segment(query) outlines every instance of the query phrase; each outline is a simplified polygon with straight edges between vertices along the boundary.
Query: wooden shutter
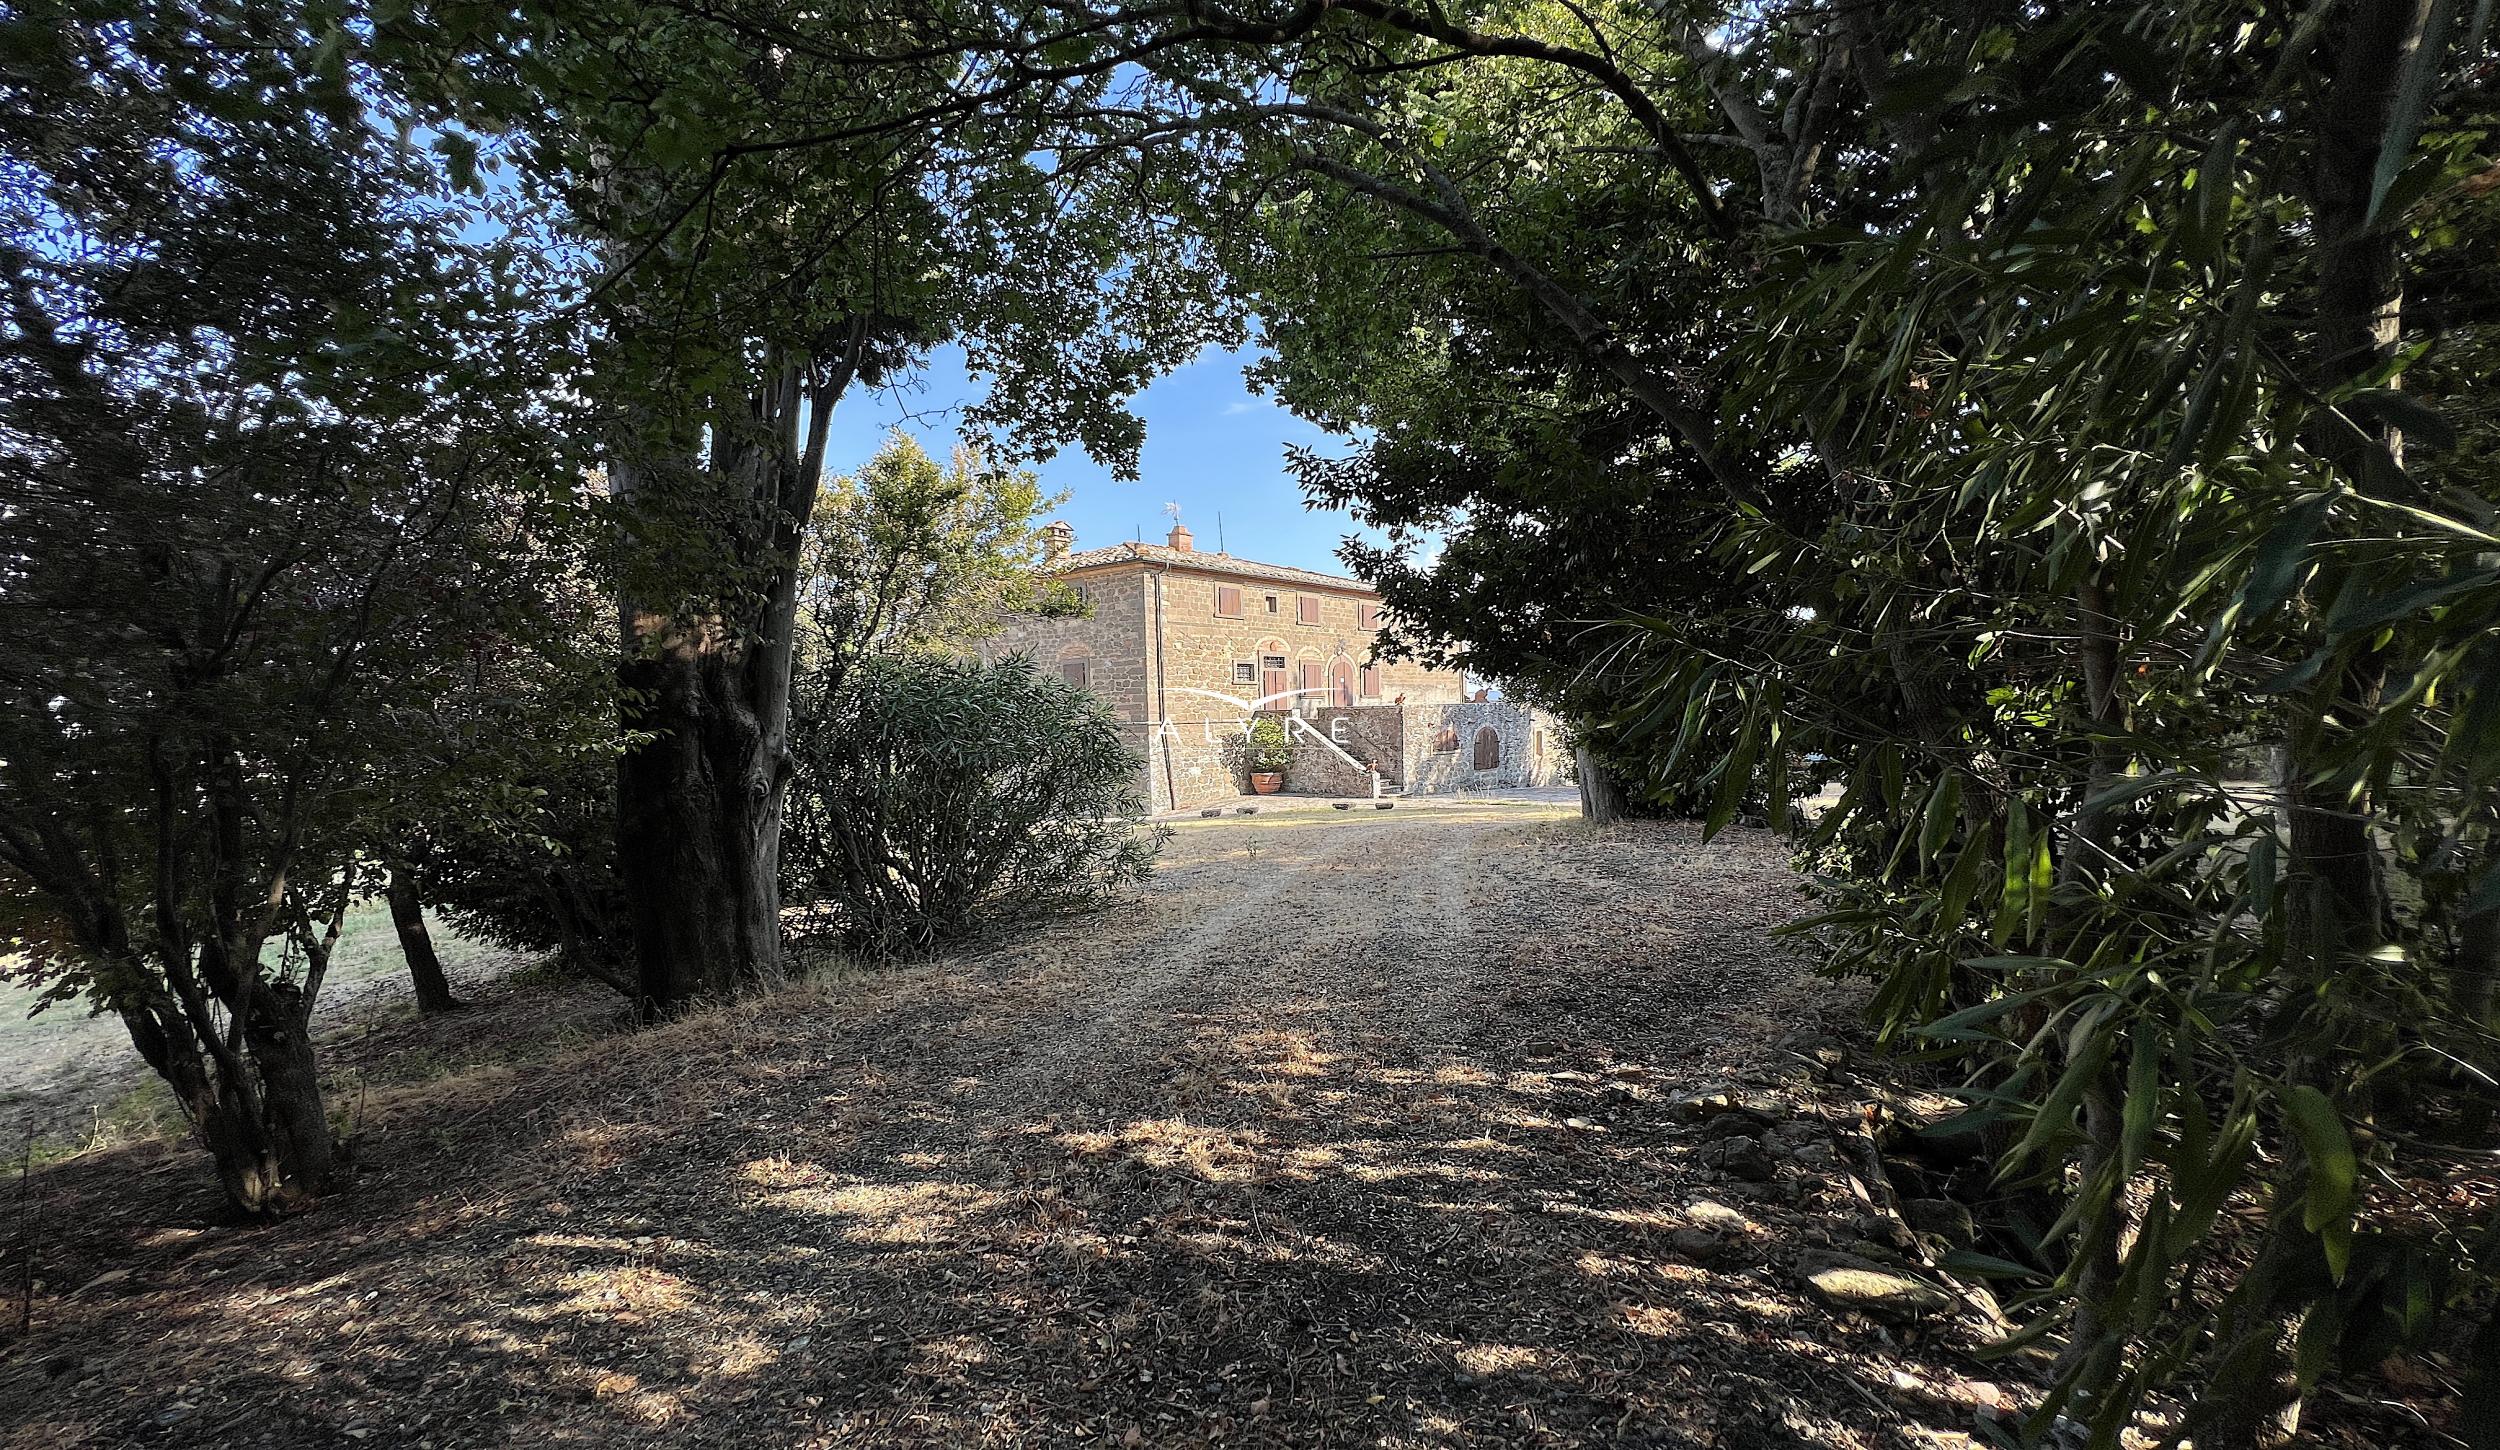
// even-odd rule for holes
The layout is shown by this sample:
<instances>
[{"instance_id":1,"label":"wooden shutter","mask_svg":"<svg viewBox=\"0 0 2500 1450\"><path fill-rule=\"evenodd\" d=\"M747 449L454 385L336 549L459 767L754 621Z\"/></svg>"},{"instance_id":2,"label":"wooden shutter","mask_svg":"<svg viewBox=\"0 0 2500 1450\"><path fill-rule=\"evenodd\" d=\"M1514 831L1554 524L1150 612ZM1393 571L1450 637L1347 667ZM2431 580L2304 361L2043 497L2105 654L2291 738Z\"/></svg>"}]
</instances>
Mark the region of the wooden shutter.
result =
<instances>
[{"instance_id":1,"label":"wooden shutter","mask_svg":"<svg viewBox=\"0 0 2500 1450\"><path fill-rule=\"evenodd\" d=\"M1062 661L1058 669L1067 683L1080 689L1089 688L1089 672L1087 662L1080 660Z\"/></svg>"},{"instance_id":2,"label":"wooden shutter","mask_svg":"<svg viewBox=\"0 0 2500 1450\"><path fill-rule=\"evenodd\" d=\"M1215 590L1215 614L1222 617L1239 618L1242 613L1242 595L1239 586L1219 586Z\"/></svg>"},{"instance_id":3,"label":"wooden shutter","mask_svg":"<svg viewBox=\"0 0 2500 1450\"><path fill-rule=\"evenodd\" d=\"M1501 746L1498 733L1492 726L1481 727L1475 738L1473 758L1473 769L1480 771L1498 769L1501 763Z\"/></svg>"},{"instance_id":4,"label":"wooden shutter","mask_svg":"<svg viewBox=\"0 0 2500 1450\"><path fill-rule=\"evenodd\" d=\"M1379 666L1367 665L1360 670L1360 692L1363 697L1376 698L1381 694Z\"/></svg>"},{"instance_id":5,"label":"wooden shutter","mask_svg":"<svg viewBox=\"0 0 2500 1450\"><path fill-rule=\"evenodd\" d=\"M1378 625L1379 608L1377 604L1365 602L1357 605L1357 627L1368 630L1376 629Z\"/></svg>"},{"instance_id":6,"label":"wooden shutter","mask_svg":"<svg viewBox=\"0 0 2500 1450\"><path fill-rule=\"evenodd\" d=\"M1320 623L1320 599L1314 595L1305 594L1297 596L1297 615L1299 624L1314 625Z\"/></svg>"}]
</instances>

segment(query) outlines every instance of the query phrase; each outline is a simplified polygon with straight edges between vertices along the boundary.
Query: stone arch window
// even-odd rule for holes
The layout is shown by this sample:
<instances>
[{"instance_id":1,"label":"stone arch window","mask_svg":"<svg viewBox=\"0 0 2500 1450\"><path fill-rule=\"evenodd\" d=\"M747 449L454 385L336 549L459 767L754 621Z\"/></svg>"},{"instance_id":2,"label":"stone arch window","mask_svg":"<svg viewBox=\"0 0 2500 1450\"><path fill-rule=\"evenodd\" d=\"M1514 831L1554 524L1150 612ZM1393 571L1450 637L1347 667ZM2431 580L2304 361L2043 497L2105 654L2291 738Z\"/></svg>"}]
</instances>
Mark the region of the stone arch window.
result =
<instances>
[{"instance_id":1,"label":"stone arch window","mask_svg":"<svg viewBox=\"0 0 2500 1450\"><path fill-rule=\"evenodd\" d=\"M1062 651L1057 662L1057 669L1063 680L1079 689L1090 689L1090 660L1080 646L1070 646Z\"/></svg>"},{"instance_id":2,"label":"stone arch window","mask_svg":"<svg viewBox=\"0 0 2500 1450\"><path fill-rule=\"evenodd\" d=\"M1479 728L1475 735L1473 751L1472 768L1478 771L1499 770L1502 760L1502 749L1499 733L1493 726L1487 725Z\"/></svg>"}]
</instances>

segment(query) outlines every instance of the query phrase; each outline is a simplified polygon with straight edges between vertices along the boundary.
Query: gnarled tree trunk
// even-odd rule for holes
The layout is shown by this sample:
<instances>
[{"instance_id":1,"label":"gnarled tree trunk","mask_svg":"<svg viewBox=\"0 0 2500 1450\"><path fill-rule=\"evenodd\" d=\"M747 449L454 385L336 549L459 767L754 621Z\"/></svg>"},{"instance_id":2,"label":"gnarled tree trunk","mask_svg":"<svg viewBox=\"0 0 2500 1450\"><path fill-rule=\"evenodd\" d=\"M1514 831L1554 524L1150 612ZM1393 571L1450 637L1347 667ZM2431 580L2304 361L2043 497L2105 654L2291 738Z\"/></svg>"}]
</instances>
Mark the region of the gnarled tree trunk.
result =
<instances>
[{"instance_id":1,"label":"gnarled tree trunk","mask_svg":"<svg viewBox=\"0 0 2500 1450\"><path fill-rule=\"evenodd\" d=\"M230 1203L246 1215L275 1216L301 1211L333 1188L338 1172L337 1151L318 1084L316 1060L302 996L294 987L264 985L255 995L237 1051L208 1050L178 1005L161 999L124 1004L119 1011L141 1056L167 1083L200 1144L208 1151Z\"/></svg>"},{"instance_id":2,"label":"gnarled tree trunk","mask_svg":"<svg viewBox=\"0 0 2500 1450\"><path fill-rule=\"evenodd\" d=\"M778 853L785 723L754 707L754 652L770 646L680 639L660 641L653 654L626 659L620 674L629 699L627 727L653 736L619 760L619 867L629 904L640 998L650 1012L666 1014L705 999L722 1000L778 981L782 974L779 921Z\"/></svg>"},{"instance_id":3,"label":"gnarled tree trunk","mask_svg":"<svg viewBox=\"0 0 2500 1450\"><path fill-rule=\"evenodd\" d=\"M642 738L619 759L617 868L630 903L639 1007L654 1017L767 987L783 979L778 861L784 796L791 771L787 745L801 541L818 492L831 411L867 355L868 329L860 320L826 357L769 348L753 392L710 418L711 454L706 465L645 472L624 459L610 470L615 499L631 508L663 488L682 488L701 495L694 517L724 521L730 578L701 580L679 597L653 599L620 592L624 726ZM752 602L734 619L717 612L722 598Z\"/></svg>"}]
</instances>

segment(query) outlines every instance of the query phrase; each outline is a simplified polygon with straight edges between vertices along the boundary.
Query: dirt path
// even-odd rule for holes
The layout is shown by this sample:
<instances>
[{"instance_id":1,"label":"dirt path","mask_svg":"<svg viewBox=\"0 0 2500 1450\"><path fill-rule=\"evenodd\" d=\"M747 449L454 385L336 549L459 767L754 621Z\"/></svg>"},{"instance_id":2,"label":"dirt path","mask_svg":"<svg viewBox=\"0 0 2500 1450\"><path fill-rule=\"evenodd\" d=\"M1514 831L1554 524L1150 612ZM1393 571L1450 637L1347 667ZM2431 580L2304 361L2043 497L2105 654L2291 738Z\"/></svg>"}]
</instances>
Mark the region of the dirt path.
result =
<instances>
[{"instance_id":1,"label":"dirt path","mask_svg":"<svg viewBox=\"0 0 2500 1450\"><path fill-rule=\"evenodd\" d=\"M1764 931L1797 909L1781 847L1737 832L1704 849L1683 826L1589 834L1548 806L1465 805L1181 824L1157 880L1134 904L925 967L796 994L373 1106L360 1189L310 1218L270 1228L214 1228L189 1155L169 1149L81 1161L40 1179L38 1333L0 1364L0 1429L21 1444L1571 1445L1957 1444L1991 1394L1946 1316L1888 1326L1816 1306L1800 1289L1794 1254L1850 1236L1848 1177L1825 1139L1852 1125L1805 1094L1785 1108L1799 1152L1756 1179L1719 1172L1723 1147L1670 1109L1679 1090L1731 1076L1802 1083L1829 998ZM1790 1243L1763 1226L1804 1216Z\"/></svg>"}]
</instances>

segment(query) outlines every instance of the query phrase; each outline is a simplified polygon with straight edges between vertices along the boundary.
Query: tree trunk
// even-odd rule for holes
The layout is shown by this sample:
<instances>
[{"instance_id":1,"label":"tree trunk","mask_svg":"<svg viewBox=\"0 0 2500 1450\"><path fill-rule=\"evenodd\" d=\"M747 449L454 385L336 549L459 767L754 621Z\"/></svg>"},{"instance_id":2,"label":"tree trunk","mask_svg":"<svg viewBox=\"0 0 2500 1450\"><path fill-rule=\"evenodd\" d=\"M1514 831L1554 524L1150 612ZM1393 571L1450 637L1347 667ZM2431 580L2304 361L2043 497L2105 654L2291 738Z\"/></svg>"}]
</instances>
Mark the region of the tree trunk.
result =
<instances>
[{"instance_id":1,"label":"tree trunk","mask_svg":"<svg viewBox=\"0 0 2500 1450\"><path fill-rule=\"evenodd\" d=\"M2090 905L2115 863L2117 811L2096 799L2118 783L2127 765L2127 751L2115 737L2127 728L2127 711L2119 693L2120 641L2106 586L2095 576L2078 587L2075 611L2075 662L2084 686L2084 712L2093 732L2086 775L2057 870L2058 902L2051 910L2053 950L2078 963L2086 961L2096 925ZM2118 1176L2122 1126L2121 1094L2111 1069L2104 1067L2084 1093L2080 1194L2109 1194L2103 1211L2081 1213L2077 1224L2073 1268L2075 1315L2056 1367L2060 1376L2074 1375L2086 1402L2094 1400L2115 1371L2124 1345L2123 1327L2112 1324L2115 1292L2121 1269L2119 1246L2128 1203L2124 1182L2104 1182Z\"/></svg>"},{"instance_id":2,"label":"tree trunk","mask_svg":"<svg viewBox=\"0 0 2500 1450\"><path fill-rule=\"evenodd\" d=\"M1593 825L1609 825L1636 815L1618 778L1596 761L1585 744L1574 746L1575 769L1583 819Z\"/></svg>"},{"instance_id":3,"label":"tree trunk","mask_svg":"<svg viewBox=\"0 0 2500 1450\"><path fill-rule=\"evenodd\" d=\"M250 1025L240 1036L240 1050L229 1062L204 1052L180 1009L166 1002L126 1004L119 1009L139 1053L169 1086L201 1146L208 1151L231 1205L249 1216L274 1217L304 1210L335 1185L338 1157L319 1086L314 1046L301 1018L302 1000L292 986L265 986L256 996Z\"/></svg>"},{"instance_id":4,"label":"tree trunk","mask_svg":"<svg viewBox=\"0 0 2500 1450\"><path fill-rule=\"evenodd\" d=\"M618 781L619 872L629 906L641 1006L647 1014L670 1015L704 1000L725 1000L782 979L778 868L782 789L781 740L745 704L751 669L742 667L745 650L688 645L625 661L621 675L628 701L627 728L652 737L620 757Z\"/></svg>"},{"instance_id":5,"label":"tree trunk","mask_svg":"<svg viewBox=\"0 0 2500 1450\"><path fill-rule=\"evenodd\" d=\"M780 925L779 850L786 785L800 557L804 531L819 489L832 410L868 354L869 329L864 317L848 324L838 348L822 355L764 346L750 392L708 401L709 459L684 458L648 474L632 455L611 463L610 493L621 505L638 505L646 488L682 487L703 504L696 516L727 519L718 542L729 559L728 576L684 581L657 599L619 593L623 724L641 738L619 758L617 871L629 903L641 1012L656 1016L770 987L784 978ZM720 599L752 600L753 611L729 617L718 612Z\"/></svg>"},{"instance_id":6,"label":"tree trunk","mask_svg":"<svg viewBox=\"0 0 2500 1450\"><path fill-rule=\"evenodd\" d=\"M2402 283L2398 232L2369 214L2376 166L2395 124L2398 87L2432 16L2430 0L2361 0L2324 37L2318 63L2330 74L2314 111L2310 231L2316 249L2315 334L2309 365L2312 385L2329 392L2380 367L2395 355L2401 332ZM2293 1013L2352 958L2372 951L2385 931L2386 901L2368 797L2349 777L2312 759L2319 744L2372 712L2385 675L2384 660L2365 647L2330 669L2289 733L2278 783L2286 814L2285 938L2288 974L2283 1011ZM2300 1399L2290 1371L2285 1297L2272 1289L2278 1277L2300 1273L2320 1252L2288 1198L2307 1170L2296 1143L2286 1148L2272 1221L2221 1337L2234 1356L2198 1411L2195 1440L2211 1450L2240 1450L2277 1443L2299 1416ZM2402 436L2385 426L2367 433L2322 416L2309 431L2307 445L2363 493L2379 492L2402 459ZM2283 1073L2293 1083L2317 1077L2314 1064L2290 1061ZM2335 1083L2310 1083L2332 1093Z\"/></svg>"},{"instance_id":7,"label":"tree trunk","mask_svg":"<svg viewBox=\"0 0 2500 1450\"><path fill-rule=\"evenodd\" d=\"M464 1006L453 994L434 947L423 915L422 900L413 873L403 866L393 864L388 875L386 897L421 1014L431 1015L459 1010Z\"/></svg>"}]
</instances>

